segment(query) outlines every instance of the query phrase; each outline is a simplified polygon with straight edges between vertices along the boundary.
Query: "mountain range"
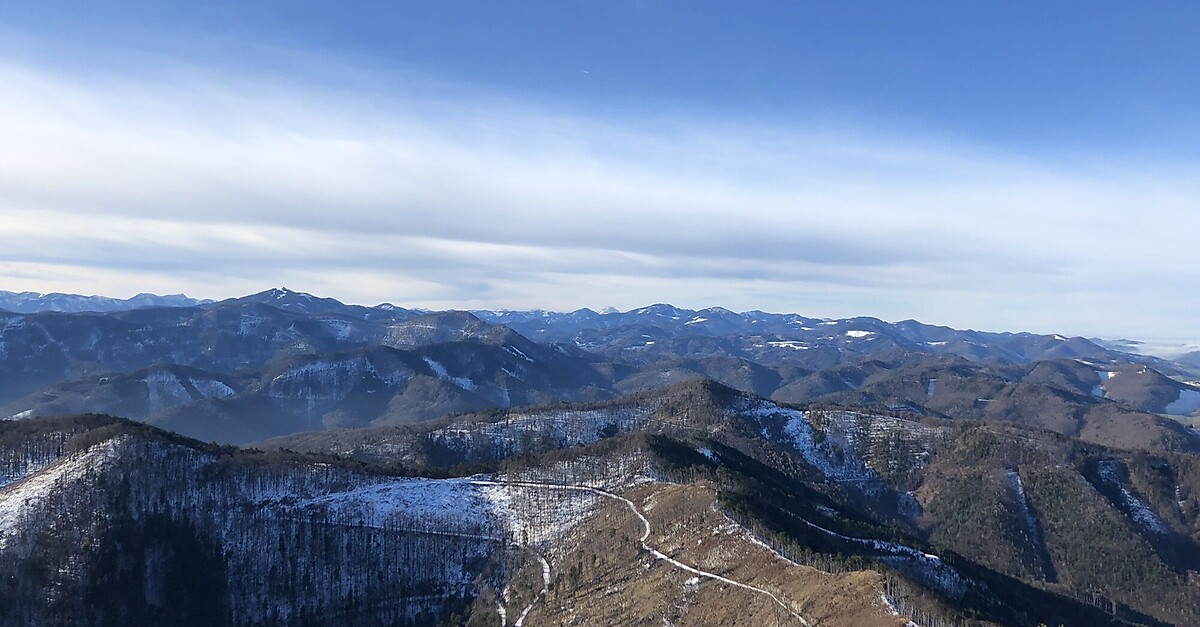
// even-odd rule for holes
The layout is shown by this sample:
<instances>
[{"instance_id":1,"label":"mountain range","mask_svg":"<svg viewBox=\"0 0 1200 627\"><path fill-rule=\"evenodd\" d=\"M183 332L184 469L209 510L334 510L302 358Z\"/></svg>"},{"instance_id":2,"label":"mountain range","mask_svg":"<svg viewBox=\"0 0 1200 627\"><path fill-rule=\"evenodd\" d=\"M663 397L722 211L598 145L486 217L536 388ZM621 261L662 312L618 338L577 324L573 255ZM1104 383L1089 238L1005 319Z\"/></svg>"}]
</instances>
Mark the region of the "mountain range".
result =
<instances>
[{"instance_id":1,"label":"mountain range","mask_svg":"<svg viewBox=\"0 0 1200 627\"><path fill-rule=\"evenodd\" d=\"M17 418L87 412L119 414L213 442L242 443L303 431L415 422L455 412L552 402L598 400L695 378L709 378L741 390L787 403L833 403L933 416L1024 421L1113 445L1161 442L1190 447L1190 435L1172 415L1185 420L1200 409L1200 389L1187 383L1196 372L1187 364L1108 350L1083 338L1023 333L988 333L874 319L818 320L793 314L737 313L717 308L695 311L659 304L626 312L431 312L384 305L364 307L279 288L213 303L94 312L0 313L0 415Z\"/></svg>"},{"instance_id":2,"label":"mountain range","mask_svg":"<svg viewBox=\"0 0 1200 627\"><path fill-rule=\"evenodd\" d=\"M1191 625L1200 623L1200 439L1191 427L1200 406L1195 364L1124 353L1083 338L1025 333L989 333L870 318L823 320L803 316L654 305L625 312L427 311L386 304L368 308L278 288L232 300L119 306L115 310L0 312L0 515L0 624L326 625L339 624L482 625Z\"/></svg>"},{"instance_id":3,"label":"mountain range","mask_svg":"<svg viewBox=\"0 0 1200 627\"><path fill-rule=\"evenodd\" d=\"M166 295L162 296L148 293L141 293L127 299L122 299L99 296L87 296L59 293L15 292L0 290L0 310L18 313L33 313L45 311L72 312L105 312L120 311L145 307L177 307L207 304L214 301L189 298L182 294Z\"/></svg>"}]
</instances>

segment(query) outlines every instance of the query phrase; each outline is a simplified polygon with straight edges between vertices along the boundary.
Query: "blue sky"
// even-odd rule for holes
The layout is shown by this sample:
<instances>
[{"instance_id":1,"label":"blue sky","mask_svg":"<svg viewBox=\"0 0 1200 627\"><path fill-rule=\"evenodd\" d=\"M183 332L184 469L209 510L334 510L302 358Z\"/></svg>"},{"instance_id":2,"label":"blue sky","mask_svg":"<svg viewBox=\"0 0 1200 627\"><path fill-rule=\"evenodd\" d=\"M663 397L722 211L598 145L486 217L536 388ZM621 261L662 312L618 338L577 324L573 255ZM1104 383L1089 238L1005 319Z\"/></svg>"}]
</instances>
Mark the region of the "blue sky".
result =
<instances>
[{"instance_id":1,"label":"blue sky","mask_svg":"<svg viewBox=\"0 0 1200 627\"><path fill-rule=\"evenodd\" d=\"M875 315L989 329L1022 329L1108 336L1194 336L1193 312L1200 309L1196 160L1200 143L1200 5L1189 3L968 3L450 2L2 3L0 11L0 212L0 288L127 294L150 289L219 298L280 283L353 301L446 307L632 307L652 302L794 311L817 316Z\"/></svg>"}]
</instances>

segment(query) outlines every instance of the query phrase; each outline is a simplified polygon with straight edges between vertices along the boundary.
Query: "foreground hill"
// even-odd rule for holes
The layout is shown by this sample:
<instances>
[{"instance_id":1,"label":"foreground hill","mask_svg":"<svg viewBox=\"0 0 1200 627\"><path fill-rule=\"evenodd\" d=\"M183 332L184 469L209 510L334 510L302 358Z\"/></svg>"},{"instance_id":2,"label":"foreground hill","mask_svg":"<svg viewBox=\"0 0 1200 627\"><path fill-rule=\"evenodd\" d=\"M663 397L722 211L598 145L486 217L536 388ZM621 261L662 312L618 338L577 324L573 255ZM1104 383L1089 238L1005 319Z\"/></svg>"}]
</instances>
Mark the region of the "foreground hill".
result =
<instances>
[{"instance_id":1,"label":"foreground hill","mask_svg":"<svg viewBox=\"0 0 1200 627\"><path fill-rule=\"evenodd\" d=\"M79 624L212 625L475 624L630 623L678 609L677 599L694 606L699 618L710 608L737 608L739 619L763 625L806 624L802 611L834 623L897 626L905 623L888 603L884 577L869 570L826 575L774 555L743 528L719 516L681 529L673 515L691 511L708 518L716 514L713 486L697 482L681 493L644 475L654 465L652 448L633 440L484 477L440 479L398 477L327 459L216 448L115 419L86 416L2 425L0 436L7 485L0 487L0 571L7 583L0 623L30 625ZM569 617L551 618L568 594L588 597L585 581L619 582L605 565L593 559L597 549L614 568L627 569L634 577L618 585L639 603L575 608ZM670 548L694 533L713 539L707 547L690 546L686 554ZM648 592L665 587L677 594L645 598ZM765 561L775 562L771 571L750 573ZM848 603L851 595L873 599L866 605ZM841 601L827 599L824 591L840 591ZM717 537L707 523L720 521Z\"/></svg>"},{"instance_id":2,"label":"foreground hill","mask_svg":"<svg viewBox=\"0 0 1200 627\"><path fill-rule=\"evenodd\" d=\"M1200 464L1192 453L1152 454L1101 447L1048 431L1016 425L910 417L827 408L793 409L713 384L697 382L596 404L524 409L463 416L409 426L303 434L262 444L266 447L323 452L373 463L478 468L504 460L577 447L599 446L622 433L653 433L669 457L699 477L721 478L733 473L752 483L717 490L729 514L789 556L820 560L851 556L900 568L905 576L1002 624L1025 624L1018 606L990 615L981 608L1010 603L987 595L1065 595L1087 604L1096 603L1127 621L1192 625L1200 616L1200 592L1193 583L1200 566ZM943 556L934 564L902 557L925 553Z\"/></svg>"},{"instance_id":3,"label":"foreground hill","mask_svg":"<svg viewBox=\"0 0 1200 627\"><path fill-rule=\"evenodd\" d=\"M0 572L9 583L0 622L19 624L416 624L516 625L623 624L885 625L1192 624L1200 614L1200 599L1188 576L1198 565L1200 466L1190 454L1149 455L1106 448L1030 427L813 408L793 409L707 381L607 401L472 414L413 425L321 432L263 443L267 453L204 444L124 420L95 416L0 422Z\"/></svg>"}]
</instances>

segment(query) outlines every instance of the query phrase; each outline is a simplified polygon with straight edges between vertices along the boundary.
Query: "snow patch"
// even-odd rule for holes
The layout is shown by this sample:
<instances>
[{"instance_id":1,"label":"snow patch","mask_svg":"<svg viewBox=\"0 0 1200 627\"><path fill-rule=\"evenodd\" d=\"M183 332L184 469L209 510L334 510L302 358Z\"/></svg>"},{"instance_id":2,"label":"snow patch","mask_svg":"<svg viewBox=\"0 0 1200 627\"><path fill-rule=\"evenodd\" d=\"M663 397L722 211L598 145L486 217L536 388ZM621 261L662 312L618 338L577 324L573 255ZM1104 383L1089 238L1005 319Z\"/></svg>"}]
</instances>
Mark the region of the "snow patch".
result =
<instances>
[{"instance_id":1,"label":"snow patch","mask_svg":"<svg viewBox=\"0 0 1200 627\"><path fill-rule=\"evenodd\" d=\"M443 379L448 379L449 377L448 371L445 368L441 363L428 357L423 357L423 359L427 365L431 368L437 377Z\"/></svg>"},{"instance_id":2,"label":"snow patch","mask_svg":"<svg viewBox=\"0 0 1200 627\"><path fill-rule=\"evenodd\" d=\"M1091 395L1095 397L1101 398L1105 396L1105 391L1103 387L1104 383L1115 376L1120 373L1116 371L1094 370L1099 379L1099 383L1091 389Z\"/></svg>"},{"instance_id":3,"label":"snow patch","mask_svg":"<svg viewBox=\"0 0 1200 627\"><path fill-rule=\"evenodd\" d=\"M591 514L599 504L600 496L585 490L548 490L535 486L501 482L490 483L477 480L474 486L491 511L502 518L514 542L522 546L540 545L560 538Z\"/></svg>"},{"instance_id":4,"label":"snow patch","mask_svg":"<svg viewBox=\"0 0 1200 627\"><path fill-rule=\"evenodd\" d=\"M904 560L913 568L907 572L926 584L934 587L956 598L961 598L965 592L969 581L964 579L954 568L944 563L939 556L921 551L903 544L869 538L860 538L844 535L821 526L793 514L794 518L810 527L827 535L886 554L878 558L884 561Z\"/></svg>"},{"instance_id":5,"label":"snow patch","mask_svg":"<svg viewBox=\"0 0 1200 627\"><path fill-rule=\"evenodd\" d=\"M303 399L312 402L319 400L341 400L357 382L361 372L359 363L353 360L333 361L321 360L293 368L275 377L269 385L269 397L281 399Z\"/></svg>"},{"instance_id":6,"label":"snow patch","mask_svg":"<svg viewBox=\"0 0 1200 627\"><path fill-rule=\"evenodd\" d=\"M839 442L843 445L840 451L833 450L834 440L840 439L829 434L818 444L806 412L782 407L768 402L760 402L746 412L747 415L762 418L774 418L784 420L782 431L787 443L810 464L830 480L860 482L873 478L873 473L863 465L853 453L852 442ZM764 425L763 432L770 439L769 432Z\"/></svg>"},{"instance_id":7,"label":"snow patch","mask_svg":"<svg viewBox=\"0 0 1200 627\"><path fill-rule=\"evenodd\" d=\"M520 358L533 364L534 360L515 347L507 344L502 346L502 348L511 354Z\"/></svg>"},{"instance_id":8,"label":"snow patch","mask_svg":"<svg viewBox=\"0 0 1200 627\"><path fill-rule=\"evenodd\" d=\"M1019 473L1014 470L1007 472L1007 476L1013 487L1016 495L1017 503L1020 508L1028 530L1030 534L1031 542L1037 547L1043 547L1042 540L1034 517L1028 502Z\"/></svg>"},{"instance_id":9,"label":"snow patch","mask_svg":"<svg viewBox=\"0 0 1200 627\"><path fill-rule=\"evenodd\" d=\"M935 393L938 378L931 378L927 384L927 396L932 397Z\"/></svg>"},{"instance_id":10,"label":"snow patch","mask_svg":"<svg viewBox=\"0 0 1200 627\"><path fill-rule=\"evenodd\" d=\"M227 385L219 381L212 379L200 379L190 378L189 383L199 391L205 398L214 399L226 398L235 394L235 391Z\"/></svg>"},{"instance_id":11,"label":"snow patch","mask_svg":"<svg viewBox=\"0 0 1200 627\"><path fill-rule=\"evenodd\" d=\"M475 391L478 387L470 378L464 377L452 377L441 363L428 357L422 357L426 363L434 372L438 378L450 381L462 389L468 391Z\"/></svg>"},{"instance_id":12,"label":"snow patch","mask_svg":"<svg viewBox=\"0 0 1200 627\"><path fill-rule=\"evenodd\" d=\"M492 499L485 494L485 489L472 483L467 479L405 479L389 479L380 483L363 486L302 501L295 505L298 510L326 509L332 513L352 516L364 521L367 526L401 526L419 512L423 526L437 528L439 533L497 541L505 541L507 525L503 512L498 512Z\"/></svg>"},{"instance_id":13,"label":"snow patch","mask_svg":"<svg viewBox=\"0 0 1200 627\"><path fill-rule=\"evenodd\" d=\"M507 414L502 421L476 423L469 428L449 427L435 430L429 434L441 445L457 451L490 450L506 455L518 454L523 451L529 440L526 434L535 435L537 440L544 438L562 448L595 443L611 432L623 433L645 427L654 409L648 407L639 407L628 410L618 409L582 410L551 409L535 411L515 411ZM386 446L379 452L387 452Z\"/></svg>"},{"instance_id":14,"label":"snow patch","mask_svg":"<svg viewBox=\"0 0 1200 627\"><path fill-rule=\"evenodd\" d=\"M155 414L176 406L189 403L193 400L191 395L173 372L163 370L149 374L141 380L147 385L148 401L148 410L150 414Z\"/></svg>"},{"instance_id":15,"label":"snow patch","mask_svg":"<svg viewBox=\"0 0 1200 627\"><path fill-rule=\"evenodd\" d=\"M847 337L856 338L862 338L871 336L876 334L870 331L854 330L848 330L844 333Z\"/></svg>"},{"instance_id":16,"label":"snow patch","mask_svg":"<svg viewBox=\"0 0 1200 627\"><path fill-rule=\"evenodd\" d=\"M1150 505L1128 490L1123 483L1119 469L1118 462L1110 461L1103 461L1098 464L1098 474L1103 481L1119 488L1122 498L1132 520L1139 526L1148 531L1158 534L1168 534L1168 529L1150 506Z\"/></svg>"},{"instance_id":17,"label":"snow patch","mask_svg":"<svg viewBox=\"0 0 1200 627\"><path fill-rule=\"evenodd\" d=\"M129 437L121 436L95 445L85 450L62 459L46 468L0 490L0 550L6 549L14 534L20 531L28 517L39 514L37 504L62 490L65 485L98 477L101 470L117 458L119 448Z\"/></svg>"}]
</instances>

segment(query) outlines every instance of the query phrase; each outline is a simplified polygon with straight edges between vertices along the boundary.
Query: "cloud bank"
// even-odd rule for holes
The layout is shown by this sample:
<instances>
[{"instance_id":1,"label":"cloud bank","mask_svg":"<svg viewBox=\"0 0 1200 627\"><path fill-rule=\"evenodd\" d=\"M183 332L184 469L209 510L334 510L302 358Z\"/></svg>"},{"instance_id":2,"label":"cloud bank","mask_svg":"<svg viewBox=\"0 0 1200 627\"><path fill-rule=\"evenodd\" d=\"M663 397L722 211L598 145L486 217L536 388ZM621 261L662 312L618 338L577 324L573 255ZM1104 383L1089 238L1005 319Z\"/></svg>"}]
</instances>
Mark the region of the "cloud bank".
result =
<instances>
[{"instance_id":1,"label":"cloud bank","mask_svg":"<svg viewBox=\"0 0 1200 627\"><path fill-rule=\"evenodd\" d=\"M0 288L129 295L147 289L218 298L281 284L354 302L436 307L633 307L653 302L799 312L819 316L872 315L974 327L1110 335L1189 336L1200 302L1196 164L1158 163L1115 155L1011 154L962 141L856 130L852 124L746 123L661 112L616 115L391 77L387 84L295 82L176 69L137 76L83 76L49 67L0 64Z\"/></svg>"}]
</instances>

